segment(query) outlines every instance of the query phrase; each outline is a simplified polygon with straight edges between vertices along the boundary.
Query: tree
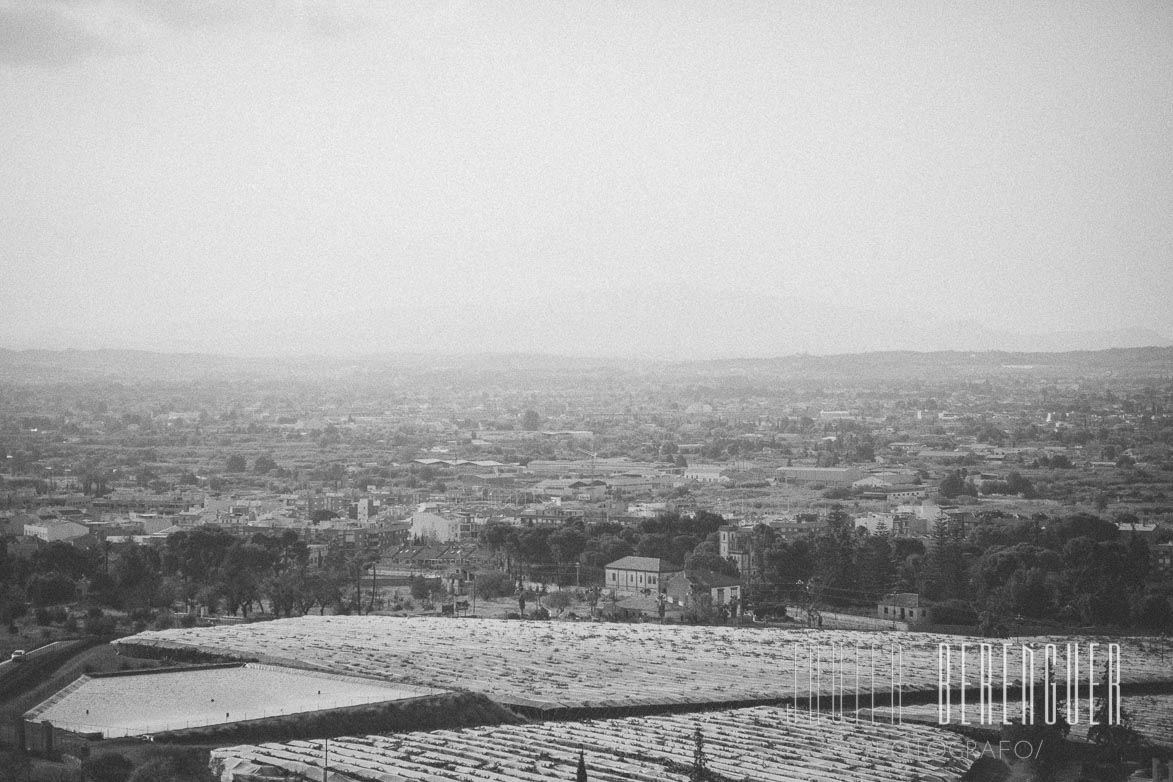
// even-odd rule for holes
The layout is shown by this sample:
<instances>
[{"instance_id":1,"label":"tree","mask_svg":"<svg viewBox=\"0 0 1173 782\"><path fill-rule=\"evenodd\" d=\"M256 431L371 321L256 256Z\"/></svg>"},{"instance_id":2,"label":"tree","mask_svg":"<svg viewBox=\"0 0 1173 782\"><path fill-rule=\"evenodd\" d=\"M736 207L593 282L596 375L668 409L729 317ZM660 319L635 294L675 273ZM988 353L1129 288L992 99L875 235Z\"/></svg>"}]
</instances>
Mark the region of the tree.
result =
<instances>
[{"instance_id":1,"label":"tree","mask_svg":"<svg viewBox=\"0 0 1173 782\"><path fill-rule=\"evenodd\" d=\"M82 481L83 489L83 493L88 496L101 497L109 493L108 485L109 477L106 473L90 472L85 474Z\"/></svg>"},{"instance_id":2,"label":"tree","mask_svg":"<svg viewBox=\"0 0 1173 782\"><path fill-rule=\"evenodd\" d=\"M695 728L694 737L694 744L693 763L689 776L690 782L702 782L709 779L709 773L707 768L704 750L704 738L699 725Z\"/></svg>"},{"instance_id":3,"label":"tree","mask_svg":"<svg viewBox=\"0 0 1173 782\"><path fill-rule=\"evenodd\" d=\"M522 420L522 428L527 431L537 431L541 424L541 419L538 413L534 410L528 408L523 415Z\"/></svg>"},{"instance_id":4,"label":"tree","mask_svg":"<svg viewBox=\"0 0 1173 782\"><path fill-rule=\"evenodd\" d=\"M964 597L967 586L966 571L959 529L948 521L938 520L932 532L933 545L926 557L921 590L924 596L931 600L941 600Z\"/></svg>"},{"instance_id":5,"label":"tree","mask_svg":"<svg viewBox=\"0 0 1173 782\"><path fill-rule=\"evenodd\" d=\"M273 555L262 546L252 543L236 543L226 553L222 564L217 575L217 585L222 591L229 613L234 615L239 609L246 618L254 603L259 603L261 594L261 583L273 566Z\"/></svg>"},{"instance_id":6,"label":"tree","mask_svg":"<svg viewBox=\"0 0 1173 782\"><path fill-rule=\"evenodd\" d=\"M976 496L976 490L973 485L965 480L959 471L953 471L943 479L939 485L938 490L941 496L947 498L954 498L961 495L969 495Z\"/></svg>"},{"instance_id":7,"label":"tree","mask_svg":"<svg viewBox=\"0 0 1173 782\"><path fill-rule=\"evenodd\" d=\"M562 564L576 561L587 545L587 536L582 530L575 526L564 526L551 533L547 539L547 545L556 562Z\"/></svg>"},{"instance_id":8,"label":"tree","mask_svg":"<svg viewBox=\"0 0 1173 782\"><path fill-rule=\"evenodd\" d=\"M217 778L208 766L208 751L186 748L158 748L153 751L147 761L134 770L127 782L214 782Z\"/></svg>"},{"instance_id":9,"label":"tree","mask_svg":"<svg viewBox=\"0 0 1173 782\"><path fill-rule=\"evenodd\" d=\"M86 577L91 577L97 572L98 557L97 552L81 548L64 541L54 541L35 553L31 559L32 571L41 573L57 572L76 580Z\"/></svg>"},{"instance_id":10,"label":"tree","mask_svg":"<svg viewBox=\"0 0 1173 782\"><path fill-rule=\"evenodd\" d=\"M38 573L33 575L26 586L27 595L34 606L45 606L70 602L75 598L76 588L75 582L67 576L58 572Z\"/></svg>"},{"instance_id":11,"label":"tree","mask_svg":"<svg viewBox=\"0 0 1173 782\"><path fill-rule=\"evenodd\" d=\"M1090 538L1082 536L1067 541L1062 550L1063 566L1062 579L1082 622L1094 624L1126 624L1129 616L1129 595L1139 589L1127 544L1112 540L1095 542Z\"/></svg>"},{"instance_id":12,"label":"tree","mask_svg":"<svg viewBox=\"0 0 1173 782\"><path fill-rule=\"evenodd\" d=\"M786 586L809 579L814 569L813 553L809 539L801 538L791 542L782 541L767 549L760 556L762 579L767 583L782 586Z\"/></svg>"},{"instance_id":13,"label":"tree","mask_svg":"<svg viewBox=\"0 0 1173 782\"><path fill-rule=\"evenodd\" d=\"M254 472L258 474L264 474L279 468L271 456L267 455L257 457L254 463Z\"/></svg>"},{"instance_id":14,"label":"tree","mask_svg":"<svg viewBox=\"0 0 1173 782\"><path fill-rule=\"evenodd\" d=\"M1034 619L1044 619L1053 614L1051 607L1051 593L1048 587L1045 572L1038 567L1030 568L1019 567L1012 575L1005 587L1013 612Z\"/></svg>"},{"instance_id":15,"label":"tree","mask_svg":"<svg viewBox=\"0 0 1173 782\"><path fill-rule=\"evenodd\" d=\"M1118 702L1110 707L1109 698L1102 696L1095 699L1092 718L1093 724L1088 728L1087 739L1099 747L1104 761L1108 763L1121 779L1125 778L1125 761L1129 755L1139 747L1141 736L1133 727L1131 717ZM1110 669L1106 660L1098 688L1099 692L1110 693ZM1110 712L1117 718L1115 722L1108 720Z\"/></svg>"},{"instance_id":16,"label":"tree","mask_svg":"<svg viewBox=\"0 0 1173 782\"><path fill-rule=\"evenodd\" d=\"M477 597L484 599L490 599L510 596L513 591L513 580L507 573L500 571L487 571L478 574L474 582L474 592Z\"/></svg>"},{"instance_id":17,"label":"tree","mask_svg":"<svg viewBox=\"0 0 1173 782\"><path fill-rule=\"evenodd\" d=\"M229 549L239 542L236 537L217 527L198 527L190 531L178 532L168 537L162 559L164 574L176 576L195 587L195 591L211 587Z\"/></svg>"},{"instance_id":18,"label":"tree","mask_svg":"<svg viewBox=\"0 0 1173 782\"><path fill-rule=\"evenodd\" d=\"M1027 499L1032 499L1037 497L1037 493L1031 481L1023 476L1018 471L1012 471L1008 474L1006 482L1007 486L1007 491L1012 494L1020 494Z\"/></svg>"},{"instance_id":19,"label":"tree","mask_svg":"<svg viewBox=\"0 0 1173 782\"><path fill-rule=\"evenodd\" d=\"M1166 633L1173 629L1173 609L1168 598L1163 595L1154 592L1138 595L1133 605L1132 617L1134 625L1138 626L1150 632Z\"/></svg>"},{"instance_id":20,"label":"tree","mask_svg":"<svg viewBox=\"0 0 1173 782\"><path fill-rule=\"evenodd\" d=\"M414 599L421 600L427 599L430 595L431 591L427 579L419 575L411 577L410 586L411 595Z\"/></svg>"},{"instance_id":21,"label":"tree","mask_svg":"<svg viewBox=\"0 0 1173 782\"><path fill-rule=\"evenodd\" d=\"M720 557L718 543L714 540L706 540L697 546L692 553L685 558L684 564L685 570L707 570L735 577L740 575L736 564L733 560Z\"/></svg>"},{"instance_id":22,"label":"tree","mask_svg":"<svg viewBox=\"0 0 1173 782\"><path fill-rule=\"evenodd\" d=\"M232 473L241 473L246 471L247 467L245 458L239 454L233 454L226 460L226 471Z\"/></svg>"},{"instance_id":23,"label":"tree","mask_svg":"<svg viewBox=\"0 0 1173 782\"><path fill-rule=\"evenodd\" d=\"M642 535L636 546L636 555L642 557L671 559L672 541L667 533L650 533ZM693 549L697 548L695 543Z\"/></svg>"},{"instance_id":24,"label":"tree","mask_svg":"<svg viewBox=\"0 0 1173 782\"><path fill-rule=\"evenodd\" d=\"M829 600L841 604L848 602L852 596L857 594L859 574L855 557L854 521L840 505L834 505L827 519L827 528L815 540L814 556L815 570L827 591Z\"/></svg>"},{"instance_id":25,"label":"tree","mask_svg":"<svg viewBox=\"0 0 1173 782\"><path fill-rule=\"evenodd\" d=\"M292 568L273 573L262 580L260 587L261 594L268 598L271 610L274 615L291 616L294 610L300 609L301 613L305 614L313 603L313 599L309 592L308 572L303 568Z\"/></svg>"},{"instance_id":26,"label":"tree","mask_svg":"<svg viewBox=\"0 0 1173 782\"><path fill-rule=\"evenodd\" d=\"M548 528L538 527L531 528L522 528L516 532L516 537L510 539L516 541L515 549L518 559L530 566L551 562L552 555L549 545L549 539L552 531Z\"/></svg>"},{"instance_id":27,"label":"tree","mask_svg":"<svg viewBox=\"0 0 1173 782\"><path fill-rule=\"evenodd\" d=\"M862 592L874 598L880 596L889 591L893 584L896 574L892 548L886 535L875 534L859 538L856 546L855 557L859 587Z\"/></svg>"},{"instance_id":28,"label":"tree","mask_svg":"<svg viewBox=\"0 0 1173 782\"><path fill-rule=\"evenodd\" d=\"M146 607L155 603L159 594L161 578L161 568L160 557L154 548L140 546L132 546L121 550L113 568L113 576L117 586L114 594L123 607Z\"/></svg>"}]
</instances>

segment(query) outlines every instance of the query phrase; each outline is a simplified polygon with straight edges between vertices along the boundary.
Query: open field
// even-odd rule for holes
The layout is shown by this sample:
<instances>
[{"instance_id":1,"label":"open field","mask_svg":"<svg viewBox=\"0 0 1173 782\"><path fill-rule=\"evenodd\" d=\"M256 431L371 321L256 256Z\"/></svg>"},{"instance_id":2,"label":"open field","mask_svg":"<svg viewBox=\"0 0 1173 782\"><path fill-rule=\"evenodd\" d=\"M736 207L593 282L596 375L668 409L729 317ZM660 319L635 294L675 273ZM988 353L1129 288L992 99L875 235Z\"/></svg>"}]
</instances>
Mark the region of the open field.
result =
<instances>
[{"instance_id":1,"label":"open field","mask_svg":"<svg viewBox=\"0 0 1173 782\"><path fill-rule=\"evenodd\" d=\"M599 782L658 782L689 779L695 747L694 734L700 728L707 768L727 779L784 782L851 779L857 782L893 782L914 779L959 780L972 763L963 737L924 725L892 725L794 719L778 707L758 707L694 714L562 723L556 722L373 736L231 747L213 750L213 759L243 773L251 767L275 767L320 780L326 761L331 782L362 779L395 782L402 780L471 780L484 781L573 779L581 748L590 778Z\"/></svg>"},{"instance_id":2,"label":"open field","mask_svg":"<svg viewBox=\"0 0 1173 782\"><path fill-rule=\"evenodd\" d=\"M236 626L153 631L122 639L127 648L198 649L217 655L233 655L425 686L472 690L504 704L540 710L760 702L846 692L935 692L938 684L937 643L978 644L982 639L899 632L874 633L830 630L663 626L657 625L348 616L307 617ZM1173 642L1147 639L1112 639L1122 646L1122 683L1169 682L1173 668ZM960 681L959 659L953 657L953 682ZM1035 645L1046 639L1029 639Z\"/></svg>"},{"instance_id":3,"label":"open field","mask_svg":"<svg viewBox=\"0 0 1173 782\"><path fill-rule=\"evenodd\" d=\"M252 664L239 667L164 671L94 678L84 676L26 714L27 720L52 722L56 727L82 733L100 733L106 738L145 734L197 726L223 724L266 717L434 695L439 690L403 685L394 686L382 681Z\"/></svg>"}]
</instances>

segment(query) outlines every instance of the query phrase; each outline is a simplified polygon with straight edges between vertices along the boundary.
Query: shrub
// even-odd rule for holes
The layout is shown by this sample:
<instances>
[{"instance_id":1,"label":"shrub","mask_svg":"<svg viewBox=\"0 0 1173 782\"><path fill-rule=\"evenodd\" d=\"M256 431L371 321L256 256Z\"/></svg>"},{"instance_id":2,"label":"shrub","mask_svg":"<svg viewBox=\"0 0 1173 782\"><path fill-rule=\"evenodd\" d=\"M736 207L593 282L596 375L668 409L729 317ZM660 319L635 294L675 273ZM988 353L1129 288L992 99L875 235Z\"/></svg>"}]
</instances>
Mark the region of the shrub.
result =
<instances>
[{"instance_id":1,"label":"shrub","mask_svg":"<svg viewBox=\"0 0 1173 782\"><path fill-rule=\"evenodd\" d=\"M978 621L977 613L966 600L951 599L936 604L930 607L929 612L931 620L934 624L957 625L976 625Z\"/></svg>"},{"instance_id":2,"label":"shrub","mask_svg":"<svg viewBox=\"0 0 1173 782\"><path fill-rule=\"evenodd\" d=\"M430 593L430 588L426 579L422 576L412 576L410 588L412 597L419 600L427 598Z\"/></svg>"},{"instance_id":3,"label":"shrub","mask_svg":"<svg viewBox=\"0 0 1173 782\"><path fill-rule=\"evenodd\" d=\"M562 591L558 591L550 594L545 599L545 603L547 607L556 611L559 616L572 604L573 599L570 593Z\"/></svg>"},{"instance_id":4,"label":"shrub","mask_svg":"<svg viewBox=\"0 0 1173 782\"><path fill-rule=\"evenodd\" d=\"M532 612L530 616L532 619L541 620L550 620L550 612L544 607L540 606Z\"/></svg>"},{"instance_id":5,"label":"shrub","mask_svg":"<svg viewBox=\"0 0 1173 782\"><path fill-rule=\"evenodd\" d=\"M207 765L207 752L188 748L155 748L151 758L134 770L129 778L129 782L208 782L215 779Z\"/></svg>"},{"instance_id":6,"label":"shrub","mask_svg":"<svg viewBox=\"0 0 1173 782\"><path fill-rule=\"evenodd\" d=\"M477 575L474 588L476 596L483 599L506 597L513 593L513 582L509 575L500 571L489 571Z\"/></svg>"},{"instance_id":7,"label":"shrub","mask_svg":"<svg viewBox=\"0 0 1173 782\"><path fill-rule=\"evenodd\" d=\"M92 757L83 762L82 767L87 779L93 782L126 782L133 770L133 763L124 756L118 753L104 753L104 754Z\"/></svg>"},{"instance_id":8,"label":"shrub","mask_svg":"<svg viewBox=\"0 0 1173 782\"><path fill-rule=\"evenodd\" d=\"M92 609L88 613L84 625L84 630L86 634L93 635L111 635L115 633L117 628L116 620L113 617L105 616L100 609Z\"/></svg>"}]
</instances>

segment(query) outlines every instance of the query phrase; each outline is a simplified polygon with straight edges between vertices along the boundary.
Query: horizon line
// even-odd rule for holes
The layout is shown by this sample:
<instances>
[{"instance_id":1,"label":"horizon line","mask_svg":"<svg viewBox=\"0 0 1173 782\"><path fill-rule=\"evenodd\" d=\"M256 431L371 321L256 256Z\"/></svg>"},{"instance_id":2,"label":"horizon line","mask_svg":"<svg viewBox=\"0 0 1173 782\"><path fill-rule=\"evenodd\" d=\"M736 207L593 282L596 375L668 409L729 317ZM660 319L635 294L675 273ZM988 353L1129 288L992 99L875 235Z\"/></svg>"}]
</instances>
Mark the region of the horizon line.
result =
<instances>
[{"instance_id":1,"label":"horizon line","mask_svg":"<svg viewBox=\"0 0 1173 782\"><path fill-rule=\"evenodd\" d=\"M120 347L80 348L69 347L59 348L16 348L0 346L0 353L31 354L90 354L115 353L165 357L195 357L228 360L303 360L368 361L393 358L479 358L506 357L606 361L643 361L655 363L686 363L752 361L768 361L798 358L842 358L863 356L967 354L976 355L1034 355L1057 356L1124 351L1173 350L1173 344L1153 344L1149 345L1059 350L1012 350L987 348L973 349L957 348L930 350L900 349L819 352L805 351L747 356L725 355L689 358L617 353L580 354L535 350L505 350L449 351L445 350L366 352L349 354L317 352L252 354L199 351L181 351Z\"/></svg>"}]
</instances>

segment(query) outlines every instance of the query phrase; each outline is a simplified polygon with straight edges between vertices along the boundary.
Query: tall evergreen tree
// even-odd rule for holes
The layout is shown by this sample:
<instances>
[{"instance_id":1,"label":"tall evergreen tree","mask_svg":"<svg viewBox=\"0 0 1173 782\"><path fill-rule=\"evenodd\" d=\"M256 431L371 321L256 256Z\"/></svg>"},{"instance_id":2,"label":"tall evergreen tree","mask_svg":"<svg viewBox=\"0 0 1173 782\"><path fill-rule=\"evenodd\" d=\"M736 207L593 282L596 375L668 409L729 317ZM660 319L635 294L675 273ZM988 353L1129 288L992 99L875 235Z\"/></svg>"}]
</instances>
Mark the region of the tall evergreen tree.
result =
<instances>
[{"instance_id":1,"label":"tall evergreen tree","mask_svg":"<svg viewBox=\"0 0 1173 782\"><path fill-rule=\"evenodd\" d=\"M694 751L693 766L689 777L691 782L702 782L708 779L709 774L706 765L704 750L704 740L703 735L699 726L697 726L694 735Z\"/></svg>"},{"instance_id":2,"label":"tall evergreen tree","mask_svg":"<svg viewBox=\"0 0 1173 782\"><path fill-rule=\"evenodd\" d=\"M856 547L855 558L859 589L869 597L879 597L891 589L896 576L896 571L893 561L892 548L886 536L869 535L859 539Z\"/></svg>"},{"instance_id":3,"label":"tall evergreen tree","mask_svg":"<svg viewBox=\"0 0 1173 782\"><path fill-rule=\"evenodd\" d=\"M815 556L816 572L819 573L829 599L834 602L844 602L858 590L858 575L855 557L854 523L851 517L841 506L834 505L829 513L827 530L817 538L815 546Z\"/></svg>"},{"instance_id":4,"label":"tall evergreen tree","mask_svg":"<svg viewBox=\"0 0 1173 782\"><path fill-rule=\"evenodd\" d=\"M924 596L931 600L944 600L965 597L967 577L959 531L954 525L944 520L938 520L932 532L932 547L928 554L921 591Z\"/></svg>"}]
</instances>

